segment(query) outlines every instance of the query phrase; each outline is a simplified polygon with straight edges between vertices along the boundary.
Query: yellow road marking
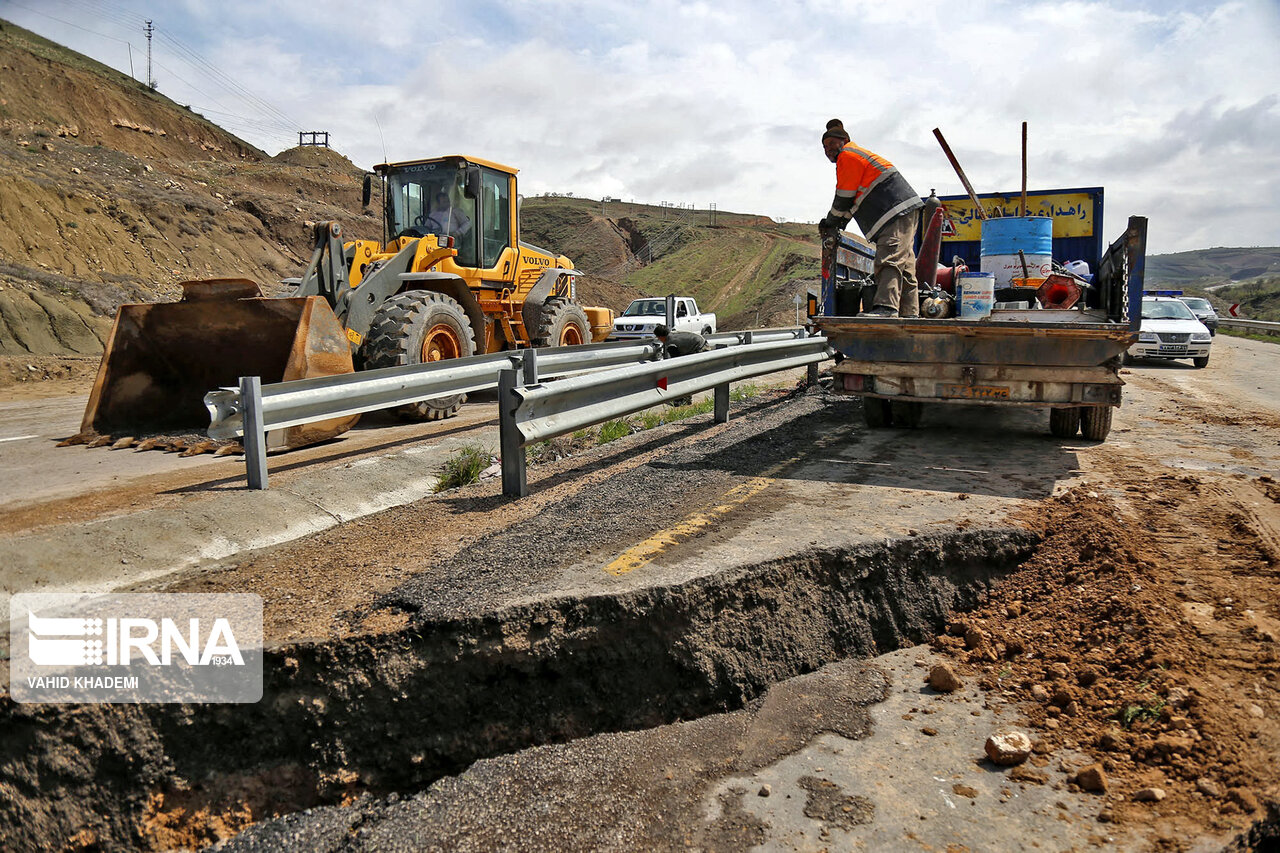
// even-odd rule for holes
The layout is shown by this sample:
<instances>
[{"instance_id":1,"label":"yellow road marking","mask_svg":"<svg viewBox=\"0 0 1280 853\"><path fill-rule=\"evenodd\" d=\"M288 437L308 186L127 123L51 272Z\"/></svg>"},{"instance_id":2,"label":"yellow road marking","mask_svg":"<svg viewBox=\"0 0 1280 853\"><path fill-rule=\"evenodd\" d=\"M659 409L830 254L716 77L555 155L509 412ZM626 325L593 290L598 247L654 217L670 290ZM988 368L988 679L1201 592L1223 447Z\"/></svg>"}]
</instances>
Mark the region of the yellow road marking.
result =
<instances>
[{"instance_id":1,"label":"yellow road marking","mask_svg":"<svg viewBox=\"0 0 1280 853\"><path fill-rule=\"evenodd\" d=\"M719 518L761 492L776 481L775 475L800 457L794 457L769 469L762 474L736 486L722 496L719 503L707 510L690 515L674 526L655 534L626 550L604 568L605 572L618 577L646 565L669 548L690 538L708 527Z\"/></svg>"}]
</instances>

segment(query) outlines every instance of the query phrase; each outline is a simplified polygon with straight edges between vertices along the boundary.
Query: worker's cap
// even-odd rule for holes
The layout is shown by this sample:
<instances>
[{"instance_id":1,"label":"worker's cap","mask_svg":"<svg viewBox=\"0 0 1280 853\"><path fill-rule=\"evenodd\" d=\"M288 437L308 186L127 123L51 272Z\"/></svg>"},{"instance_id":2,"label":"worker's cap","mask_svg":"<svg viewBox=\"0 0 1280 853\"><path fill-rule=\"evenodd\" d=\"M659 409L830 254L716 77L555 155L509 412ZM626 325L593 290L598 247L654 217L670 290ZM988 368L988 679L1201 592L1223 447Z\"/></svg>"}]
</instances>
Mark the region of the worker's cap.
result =
<instances>
[{"instance_id":1,"label":"worker's cap","mask_svg":"<svg viewBox=\"0 0 1280 853\"><path fill-rule=\"evenodd\" d=\"M850 141L850 137L843 127L841 120L837 119L832 119L827 122L825 131L822 137L823 142L830 138L834 138L846 142Z\"/></svg>"}]
</instances>

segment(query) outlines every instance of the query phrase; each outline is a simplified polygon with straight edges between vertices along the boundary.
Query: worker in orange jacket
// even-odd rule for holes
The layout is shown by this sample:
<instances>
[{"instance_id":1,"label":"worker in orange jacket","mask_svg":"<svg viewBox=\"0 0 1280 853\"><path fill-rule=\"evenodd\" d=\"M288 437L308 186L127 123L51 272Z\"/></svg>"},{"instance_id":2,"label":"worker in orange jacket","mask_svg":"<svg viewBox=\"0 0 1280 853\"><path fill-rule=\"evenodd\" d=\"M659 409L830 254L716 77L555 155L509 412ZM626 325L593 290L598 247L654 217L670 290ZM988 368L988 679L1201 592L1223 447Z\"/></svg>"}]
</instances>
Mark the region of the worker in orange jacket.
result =
<instances>
[{"instance_id":1,"label":"worker in orange jacket","mask_svg":"<svg viewBox=\"0 0 1280 853\"><path fill-rule=\"evenodd\" d=\"M853 143L839 119L831 119L822 138L824 153L836 166L836 190L831 210L819 224L819 233L824 237L845 228L851 219L855 219L864 236L876 245L872 275L877 285L872 308L858 316L919 317L919 301L914 245L917 212L924 204L915 191L889 161Z\"/></svg>"}]
</instances>

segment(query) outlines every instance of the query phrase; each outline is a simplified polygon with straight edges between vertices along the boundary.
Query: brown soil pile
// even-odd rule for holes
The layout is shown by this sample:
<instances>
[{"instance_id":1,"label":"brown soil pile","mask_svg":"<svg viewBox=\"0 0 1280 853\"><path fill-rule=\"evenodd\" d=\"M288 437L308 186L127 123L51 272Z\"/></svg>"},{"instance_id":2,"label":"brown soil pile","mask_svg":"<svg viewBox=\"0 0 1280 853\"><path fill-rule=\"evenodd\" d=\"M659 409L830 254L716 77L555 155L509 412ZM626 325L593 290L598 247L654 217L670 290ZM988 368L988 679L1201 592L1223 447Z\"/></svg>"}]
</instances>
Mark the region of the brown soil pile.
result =
<instances>
[{"instance_id":1,"label":"brown soil pile","mask_svg":"<svg viewBox=\"0 0 1280 853\"><path fill-rule=\"evenodd\" d=\"M358 170L356 166L346 157L333 149L320 146L296 146L285 150L271 158L274 162L288 165L344 171Z\"/></svg>"},{"instance_id":2,"label":"brown soil pile","mask_svg":"<svg viewBox=\"0 0 1280 853\"><path fill-rule=\"evenodd\" d=\"M1038 754L1077 749L1101 765L1101 774L1083 774L1078 784L1106 799L1098 820L1151 826L1160 849L1185 850L1183 839L1246 827L1280 799L1280 608L1280 562L1268 521L1276 512L1275 498L1245 482L1246 499L1233 501L1193 476L1180 475L1128 486L1126 509L1084 486L1048 503L1030 523L1043 528L1047 539L1034 558L1000 584L987 605L952 623L934 645L972 666L985 689L1019 703L1039 735Z\"/></svg>"}]
</instances>

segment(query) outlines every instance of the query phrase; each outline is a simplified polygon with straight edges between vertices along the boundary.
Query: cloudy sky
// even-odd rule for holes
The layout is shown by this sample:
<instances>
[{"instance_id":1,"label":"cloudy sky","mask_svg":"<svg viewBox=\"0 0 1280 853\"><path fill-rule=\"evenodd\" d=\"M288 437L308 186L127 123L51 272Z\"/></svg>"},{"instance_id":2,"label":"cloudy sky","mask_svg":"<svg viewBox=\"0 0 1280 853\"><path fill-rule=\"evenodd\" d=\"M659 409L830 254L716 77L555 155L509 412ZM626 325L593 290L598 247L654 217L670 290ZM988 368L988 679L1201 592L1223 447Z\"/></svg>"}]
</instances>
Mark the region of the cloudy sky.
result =
<instances>
[{"instance_id":1,"label":"cloudy sky","mask_svg":"<svg viewBox=\"0 0 1280 853\"><path fill-rule=\"evenodd\" d=\"M642 0L363 0L0 0L0 16L141 78L146 74L145 18L154 20L153 74L159 89L272 154L297 143L297 130L329 130L333 146L360 165L446 153L471 154L518 166L524 195L553 191L707 207L815 222L829 207L834 175L818 144L826 119L840 116L856 141L892 160L921 194L964 192L930 131L939 126L978 192L1018 190L1022 120L1029 122L1029 188L1106 187L1106 238L1117 237L1131 212L1150 217L1150 251L1280 244L1280 3L1275 0L1179 0L887 2L880 0L677 2Z\"/></svg>"}]
</instances>

